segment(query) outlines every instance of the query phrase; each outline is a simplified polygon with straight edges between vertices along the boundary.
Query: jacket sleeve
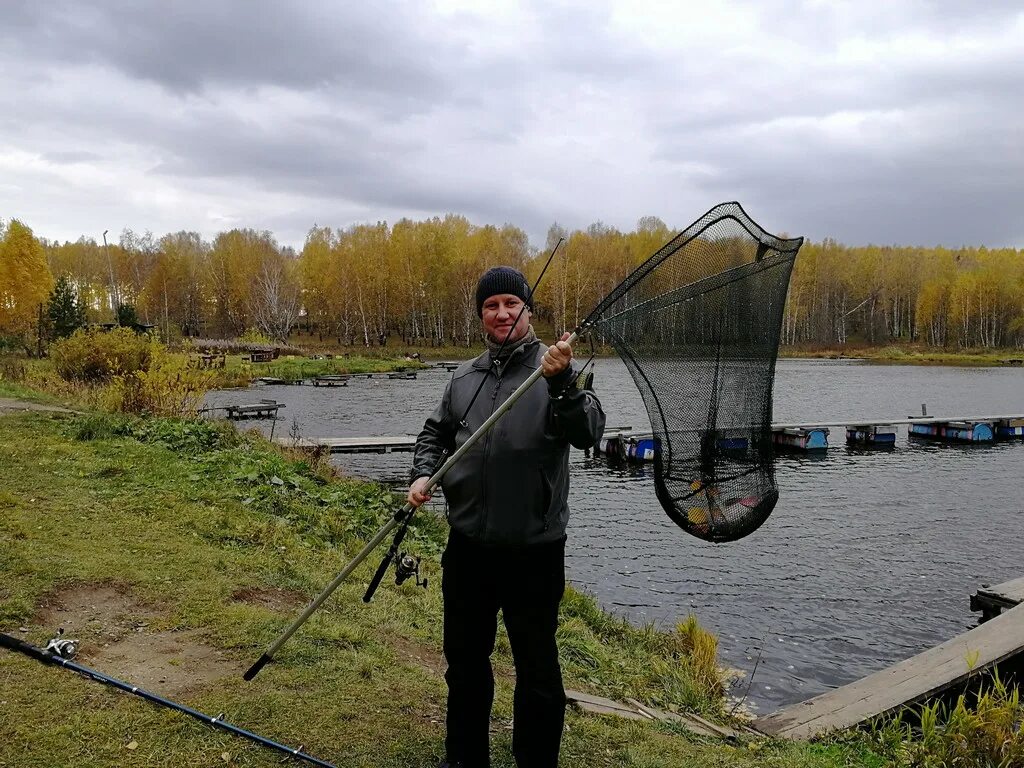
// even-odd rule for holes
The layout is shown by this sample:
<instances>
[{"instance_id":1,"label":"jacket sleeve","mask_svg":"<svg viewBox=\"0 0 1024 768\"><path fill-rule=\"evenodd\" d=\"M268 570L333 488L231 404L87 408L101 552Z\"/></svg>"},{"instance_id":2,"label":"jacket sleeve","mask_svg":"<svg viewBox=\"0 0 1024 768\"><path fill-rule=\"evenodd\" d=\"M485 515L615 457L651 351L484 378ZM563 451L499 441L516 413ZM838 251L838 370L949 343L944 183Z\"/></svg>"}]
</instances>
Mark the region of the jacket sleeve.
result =
<instances>
[{"instance_id":1,"label":"jacket sleeve","mask_svg":"<svg viewBox=\"0 0 1024 768\"><path fill-rule=\"evenodd\" d=\"M597 445L601 438L605 425L605 416L601 404L592 388L578 388L574 380L576 373L571 367L561 373L547 379L553 419L555 428L567 437L570 444L579 449L588 449Z\"/></svg>"},{"instance_id":2,"label":"jacket sleeve","mask_svg":"<svg viewBox=\"0 0 1024 768\"><path fill-rule=\"evenodd\" d=\"M445 452L450 455L453 451L458 426L451 411L451 391L452 383L450 379L443 395L441 402L432 414L427 418L415 444L413 466L410 475L410 483L421 476L431 476L442 465Z\"/></svg>"}]
</instances>

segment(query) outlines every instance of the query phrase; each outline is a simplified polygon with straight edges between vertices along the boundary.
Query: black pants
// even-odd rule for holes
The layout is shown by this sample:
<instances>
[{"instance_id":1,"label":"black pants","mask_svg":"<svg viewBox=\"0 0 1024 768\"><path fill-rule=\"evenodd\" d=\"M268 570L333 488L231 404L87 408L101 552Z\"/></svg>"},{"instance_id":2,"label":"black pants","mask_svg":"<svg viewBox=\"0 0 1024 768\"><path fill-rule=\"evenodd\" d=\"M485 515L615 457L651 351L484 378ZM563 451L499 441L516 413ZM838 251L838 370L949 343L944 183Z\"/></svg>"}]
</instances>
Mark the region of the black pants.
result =
<instances>
[{"instance_id":1,"label":"black pants","mask_svg":"<svg viewBox=\"0 0 1024 768\"><path fill-rule=\"evenodd\" d=\"M443 558L444 651L447 662L448 702L446 748L449 761L461 761L466 768L489 768L489 725L495 682L489 657L494 649L498 612L501 608L515 663L513 752L519 768L556 768L566 705L555 639L558 608L564 589L564 541L521 548L484 547L452 530Z\"/></svg>"}]
</instances>

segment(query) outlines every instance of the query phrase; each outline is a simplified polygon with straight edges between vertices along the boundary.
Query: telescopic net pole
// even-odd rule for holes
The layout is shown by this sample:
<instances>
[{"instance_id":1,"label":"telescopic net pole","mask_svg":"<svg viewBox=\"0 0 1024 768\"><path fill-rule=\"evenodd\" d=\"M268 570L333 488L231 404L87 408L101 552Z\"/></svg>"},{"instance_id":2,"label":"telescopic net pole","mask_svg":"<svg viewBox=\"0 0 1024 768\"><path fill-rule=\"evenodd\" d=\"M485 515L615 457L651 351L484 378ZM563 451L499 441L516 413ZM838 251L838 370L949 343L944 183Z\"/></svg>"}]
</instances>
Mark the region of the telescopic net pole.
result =
<instances>
[{"instance_id":1,"label":"telescopic net pole","mask_svg":"<svg viewBox=\"0 0 1024 768\"><path fill-rule=\"evenodd\" d=\"M334 765L301 751L301 747L292 748L227 722L220 716L213 717L93 669L83 666L14 637L0 632L0 646L21 653L44 663L63 667L96 681L140 697L155 704L169 708L194 718L205 724L228 732L290 756L324 768L335 768Z\"/></svg>"},{"instance_id":2,"label":"telescopic net pole","mask_svg":"<svg viewBox=\"0 0 1024 768\"><path fill-rule=\"evenodd\" d=\"M271 644L264 653L243 675L244 680L252 680L302 624L315 612L368 555L380 545L392 530L414 512L414 507L408 503L392 517L335 578ZM493 426L543 374L542 368L537 368L494 412L445 462L428 480L426 489L428 493L438 485L444 476L482 436L488 432ZM565 340L571 345L578 337L578 328Z\"/></svg>"}]
</instances>

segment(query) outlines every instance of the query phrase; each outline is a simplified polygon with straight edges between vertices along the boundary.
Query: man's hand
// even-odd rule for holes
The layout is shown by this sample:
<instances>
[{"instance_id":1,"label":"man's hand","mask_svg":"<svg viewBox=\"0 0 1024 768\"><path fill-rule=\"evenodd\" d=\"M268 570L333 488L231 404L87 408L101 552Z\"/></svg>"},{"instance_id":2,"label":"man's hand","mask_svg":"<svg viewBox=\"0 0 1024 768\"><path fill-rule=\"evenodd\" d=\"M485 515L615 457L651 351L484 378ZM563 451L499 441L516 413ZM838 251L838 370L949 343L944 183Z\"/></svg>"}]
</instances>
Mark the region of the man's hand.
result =
<instances>
[{"instance_id":1,"label":"man's hand","mask_svg":"<svg viewBox=\"0 0 1024 768\"><path fill-rule=\"evenodd\" d=\"M573 355L571 346L566 340L570 337L570 333L566 332L561 336L560 340L548 348L542 359L542 372L544 377L548 378L557 375L566 369L569 365Z\"/></svg>"},{"instance_id":2,"label":"man's hand","mask_svg":"<svg viewBox=\"0 0 1024 768\"><path fill-rule=\"evenodd\" d=\"M417 508L431 498L431 494L427 492L427 488L429 476L421 476L412 483L407 496L408 503Z\"/></svg>"}]
</instances>

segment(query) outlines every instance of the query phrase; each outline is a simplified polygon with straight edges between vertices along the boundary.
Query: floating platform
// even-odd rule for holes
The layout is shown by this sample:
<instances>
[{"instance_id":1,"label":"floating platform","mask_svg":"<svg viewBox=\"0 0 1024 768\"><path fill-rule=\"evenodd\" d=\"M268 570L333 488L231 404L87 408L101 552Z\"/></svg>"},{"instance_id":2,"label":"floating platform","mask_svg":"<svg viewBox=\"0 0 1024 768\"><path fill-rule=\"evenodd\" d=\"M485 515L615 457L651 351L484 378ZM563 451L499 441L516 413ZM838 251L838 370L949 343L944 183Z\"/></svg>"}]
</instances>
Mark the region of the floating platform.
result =
<instances>
[{"instance_id":1,"label":"floating platform","mask_svg":"<svg viewBox=\"0 0 1024 768\"><path fill-rule=\"evenodd\" d=\"M752 724L755 729L772 737L788 739L806 739L835 730L851 728L868 722L880 716L892 714L904 707L924 702L946 692L968 687L972 679L1000 664L1014 665L1024 657L1024 606L1020 605L938 646L862 679L755 720Z\"/></svg>"},{"instance_id":2,"label":"floating platform","mask_svg":"<svg viewBox=\"0 0 1024 768\"><path fill-rule=\"evenodd\" d=\"M784 449L807 451L822 451L827 449L829 429L824 427L806 428L799 427L795 428L772 429L772 440L775 445Z\"/></svg>"},{"instance_id":3,"label":"floating platform","mask_svg":"<svg viewBox=\"0 0 1024 768\"><path fill-rule=\"evenodd\" d=\"M922 424L912 423L908 426L909 436L949 442L974 443L991 443L994 439L993 422L987 421L955 420L957 421L940 421Z\"/></svg>"},{"instance_id":4,"label":"floating platform","mask_svg":"<svg viewBox=\"0 0 1024 768\"><path fill-rule=\"evenodd\" d=\"M828 449L829 427L845 427L846 443L863 447L891 448L896 444L897 425L907 425L911 436L951 442L990 443L994 440L1024 439L1024 415L971 417L910 417L898 419L860 419L853 421L814 422L789 424L777 423L771 425L773 443L780 449L802 451L823 451ZM652 461L658 447L653 445L654 453L650 453L651 446L643 443L651 438L650 433L633 433L627 428L612 428L608 427L595 450L611 457L642 461ZM718 440L718 448L724 452L741 452L748 449L747 437L730 436L726 430Z\"/></svg>"},{"instance_id":5,"label":"floating platform","mask_svg":"<svg viewBox=\"0 0 1024 768\"><path fill-rule=\"evenodd\" d=\"M348 381L350 377L347 375L322 375L311 378L311 382L314 387L344 387L348 386Z\"/></svg>"},{"instance_id":6,"label":"floating platform","mask_svg":"<svg viewBox=\"0 0 1024 768\"><path fill-rule=\"evenodd\" d=\"M398 372L392 372L387 374L387 379L396 379L409 380L417 378L417 371L400 371Z\"/></svg>"},{"instance_id":7,"label":"floating platform","mask_svg":"<svg viewBox=\"0 0 1024 768\"><path fill-rule=\"evenodd\" d=\"M846 444L871 447L894 447L896 439L896 427L892 425L859 425L846 428Z\"/></svg>"},{"instance_id":8,"label":"floating platform","mask_svg":"<svg viewBox=\"0 0 1024 768\"><path fill-rule=\"evenodd\" d=\"M1014 608L1024 602L1024 576L995 586L983 585L970 599L970 607L972 611L978 611L982 613L981 621L984 622L998 615L1004 610Z\"/></svg>"},{"instance_id":9,"label":"floating platform","mask_svg":"<svg viewBox=\"0 0 1024 768\"><path fill-rule=\"evenodd\" d=\"M276 418L279 409L286 407L285 404L270 400L263 400L258 403L237 405L223 406L228 419L236 420L250 418Z\"/></svg>"},{"instance_id":10,"label":"floating platform","mask_svg":"<svg viewBox=\"0 0 1024 768\"><path fill-rule=\"evenodd\" d=\"M1000 419L995 421L995 431L997 439L1003 439L1024 438L1024 418L1009 418L1005 419Z\"/></svg>"}]
</instances>

